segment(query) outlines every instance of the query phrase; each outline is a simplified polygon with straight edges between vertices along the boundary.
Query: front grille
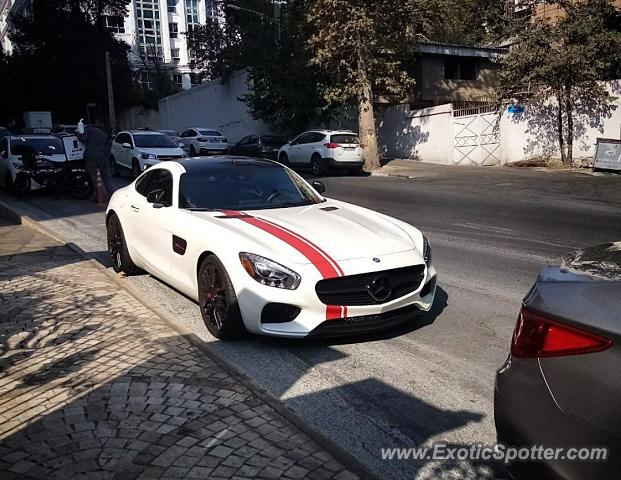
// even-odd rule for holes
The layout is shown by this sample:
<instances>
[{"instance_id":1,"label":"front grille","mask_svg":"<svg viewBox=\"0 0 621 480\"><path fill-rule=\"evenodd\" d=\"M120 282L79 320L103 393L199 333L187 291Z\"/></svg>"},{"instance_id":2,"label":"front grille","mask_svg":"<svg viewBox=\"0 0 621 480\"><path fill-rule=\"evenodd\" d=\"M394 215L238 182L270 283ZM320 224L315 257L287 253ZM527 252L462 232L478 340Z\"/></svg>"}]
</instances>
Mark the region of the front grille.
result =
<instances>
[{"instance_id":1,"label":"front grille","mask_svg":"<svg viewBox=\"0 0 621 480\"><path fill-rule=\"evenodd\" d=\"M321 302L327 305L358 306L382 304L409 294L418 289L424 278L425 270L424 264L395 269L361 274L334 278L319 281L316 285L315 290ZM369 292L370 284L380 276L387 276L393 286L392 291L388 297L380 301L373 298Z\"/></svg>"},{"instance_id":2,"label":"front grille","mask_svg":"<svg viewBox=\"0 0 621 480\"><path fill-rule=\"evenodd\" d=\"M160 155L162 156L157 156L157 159L160 160L164 161L171 160L178 160L184 158L180 155Z\"/></svg>"},{"instance_id":3,"label":"front grille","mask_svg":"<svg viewBox=\"0 0 621 480\"><path fill-rule=\"evenodd\" d=\"M419 310L413 306L406 307L379 314L354 317L336 320L328 320L323 322L310 333L308 337L329 337L348 336L372 333L394 327L407 321L413 318Z\"/></svg>"}]
</instances>

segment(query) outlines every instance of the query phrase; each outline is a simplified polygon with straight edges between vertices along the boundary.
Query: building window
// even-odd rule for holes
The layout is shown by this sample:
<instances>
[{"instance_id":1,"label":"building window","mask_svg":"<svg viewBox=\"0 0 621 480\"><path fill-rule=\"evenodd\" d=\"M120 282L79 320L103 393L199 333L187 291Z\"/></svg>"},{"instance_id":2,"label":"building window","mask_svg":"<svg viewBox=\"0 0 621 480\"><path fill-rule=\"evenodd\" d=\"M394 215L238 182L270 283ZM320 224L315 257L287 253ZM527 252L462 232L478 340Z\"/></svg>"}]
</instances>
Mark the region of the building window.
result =
<instances>
[{"instance_id":1,"label":"building window","mask_svg":"<svg viewBox=\"0 0 621 480\"><path fill-rule=\"evenodd\" d=\"M199 18L199 4L198 0L186 0L186 19L189 31L192 27L200 23Z\"/></svg>"},{"instance_id":2,"label":"building window","mask_svg":"<svg viewBox=\"0 0 621 480\"><path fill-rule=\"evenodd\" d=\"M177 63L180 59L180 49L178 48L171 48L171 57L173 61L177 61Z\"/></svg>"},{"instance_id":3,"label":"building window","mask_svg":"<svg viewBox=\"0 0 621 480\"><path fill-rule=\"evenodd\" d=\"M169 30L170 38L177 38L178 36L178 24L176 23L169 23Z\"/></svg>"},{"instance_id":4,"label":"building window","mask_svg":"<svg viewBox=\"0 0 621 480\"><path fill-rule=\"evenodd\" d=\"M462 57L444 57L444 78L448 80L477 80L477 65L475 59Z\"/></svg>"},{"instance_id":5,"label":"building window","mask_svg":"<svg viewBox=\"0 0 621 480\"><path fill-rule=\"evenodd\" d=\"M205 0L206 14L207 17L215 17L216 15L216 9L215 0Z\"/></svg>"},{"instance_id":6,"label":"building window","mask_svg":"<svg viewBox=\"0 0 621 480\"><path fill-rule=\"evenodd\" d=\"M116 16L105 16L105 20L106 28L110 31L114 33L125 33L124 21L124 17Z\"/></svg>"},{"instance_id":7,"label":"building window","mask_svg":"<svg viewBox=\"0 0 621 480\"><path fill-rule=\"evenodd\" d=\"M173 76L173 81L176 86L181 89L182 87L183 81L182 74L174 73Z\"/></svg>"},{"instance_id":8,"label":"building window","mask_svg":"<svg viewBox=\"0 0 621 480\"><path fill-rule=\"evenodd\" d=\"M157 47L161 48L162 43L159 4L159 0L136 0L136 13L138 32L138 44L142 46Z\"/></svg>"},{"instance_id":9,"label":"building window","mask_svg":"<svg viewBox=\"0 0 621 480\"><path fill-rule=\"evenodd\" d=\"M167 11L170 13L176 13L177 7L177 0L167 0Z\"/></svg>"},{"instance_id":10,"label":"building window","mask_svg":"<svg viewBox=\"0 0 621 480\"><path fill-rule=\"evenodd\" d=\"M152 90L154 85L155 75L149 71L144 70L140 71L139 82L141 86L143 91Z\"/></svg>"}]
</instances>

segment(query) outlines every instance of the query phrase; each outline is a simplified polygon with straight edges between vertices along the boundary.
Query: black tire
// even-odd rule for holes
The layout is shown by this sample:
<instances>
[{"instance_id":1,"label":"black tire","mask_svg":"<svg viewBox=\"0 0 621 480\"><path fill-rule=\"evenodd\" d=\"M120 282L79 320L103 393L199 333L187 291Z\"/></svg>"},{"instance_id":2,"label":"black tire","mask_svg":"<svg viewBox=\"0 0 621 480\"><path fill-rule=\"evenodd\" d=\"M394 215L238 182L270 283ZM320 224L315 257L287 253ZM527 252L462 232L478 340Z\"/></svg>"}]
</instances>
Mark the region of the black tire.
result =
<instances>
[{"instance_id":1,"label":"black tire","mask_svg":"<svg viewBox=\"0 0 621 480\"><path fill-rule=\"evenodd\" d=\"M313 175L318 176L322 176L325 172L325 166L322 158L318 155L314 155L311 159L311 167Z\"/></svg>"},{"instance_id":2,"label":"black tire","mask_svg":"<svg viewBox=\"0 0 621 480\"><path fill-rule=\"evenodd\" d=\"M70 180L71 188L69 193L74 199L81 200L85 200L89 198L93 195L94 191L94 187L90 178L87 172L83 171Z\"/></svg>"},{"instance_id":3,"label":"black tire","mask_svg":"<svg viewBox=\"0 0 621 480\"><path fill-rule=\"evenodd\" d=\"M289 165L289 161L288 157L286 153L281 153L278 158L279 163L280 163L283 165L287 166Z\"/></svg>"},{"instance_id":4,"label":"black tire","mask_svg":"<svg viewBox=\"0 0 621 480\"><path fill-rule=\"evenodd\" d=\"M4 187L6 191L9 195L15 195L15 187L12 176L10 172L6 172L4 182Z\"/></svg>"},{"instance_id":5,"label":"black tire","mask_svg":"<svg viewBox=\"0 0 621 480\"><path fill-rule=\"evenodd\" d=\"M224 266L215 255L210 255L204 259L199 268L198 275L198 294L200 310L207 329L216 338L222 340L231 340L243 336L246 332L234 288Z\"/></svg>"},{"instance_id":6,"label":"black tire","mask_svg":"<svg viewBox=\"0 0 621 480\"><path fill-rule=\"evenodd\" d=\"M121 172L117 163L116 162L115 158L112 154L110 157L110 169L112 173L113 176L117 178L121 176Z\"/></svg>"},{"instance_id":7,"label":"black tire","mask_svg":"<svg viewBox=\"0 0 621 480\"><path fill-rule=\"evenodd\" d=\"M195 147L192 145L190 145L190 157L196 157L197 155L197 153Z\"/></svg>"},{"instance_id":8,"label":"black tire","mask_svg":"<svg viewBox=\"0 0 621 480\"><path fill-rule=\"evenodd\" d=\"M132 162L132 174L134 179L138 177L142 172L140 167L140 163L137 159L133 159Z\"/></svg>"},{"instance_id":9,"label":"black tire","mask_svg":"<svg viewBox=\"0 0 621 480\"><path fill-rule=\"evenodd\" d=\"M116 214L112 213L107 222L107 234L108 252L112 261L113 270L118 273L122 272L129 276L138 274L143 271L135 265L132 260L126 245L125 239L121 224Z\"/></svg>"}]
</instances>

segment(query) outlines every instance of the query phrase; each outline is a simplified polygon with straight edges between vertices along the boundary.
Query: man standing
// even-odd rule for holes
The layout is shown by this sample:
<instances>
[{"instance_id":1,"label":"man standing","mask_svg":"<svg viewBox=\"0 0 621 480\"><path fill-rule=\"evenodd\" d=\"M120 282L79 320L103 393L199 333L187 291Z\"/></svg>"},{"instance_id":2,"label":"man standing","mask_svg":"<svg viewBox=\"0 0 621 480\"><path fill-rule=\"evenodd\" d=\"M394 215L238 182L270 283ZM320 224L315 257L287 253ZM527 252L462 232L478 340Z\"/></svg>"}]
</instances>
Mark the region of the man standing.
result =
<instances>
[{"instance_id":1,"label":"man standing","mask_svg":"<svg viewBox=\"0 0 621 480\"><path fill-rule=\"evenodd\" d=\"M98 126L89 126L81 128L82 121L81 119L78 129L77 135L79 140L85 144L85 166L88 173L94 186L97 184L97 171L99 171L109 200L114 190L109 169L109 163L111 147L110 139L107 133Z\"/></svg>"}]
</instances>

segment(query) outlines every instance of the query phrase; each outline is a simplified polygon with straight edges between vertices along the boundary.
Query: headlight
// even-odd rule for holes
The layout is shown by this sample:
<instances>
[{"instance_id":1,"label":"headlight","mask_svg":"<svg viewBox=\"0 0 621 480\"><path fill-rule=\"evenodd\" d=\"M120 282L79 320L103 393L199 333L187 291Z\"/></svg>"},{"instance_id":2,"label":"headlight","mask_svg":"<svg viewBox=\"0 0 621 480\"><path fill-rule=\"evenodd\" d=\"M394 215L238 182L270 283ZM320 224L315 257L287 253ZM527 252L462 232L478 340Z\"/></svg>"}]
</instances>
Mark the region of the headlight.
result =
<instances>
[{"instance_id":1,"label":"headlight","mask_svg":"<svg viewBox=\"0 0 621 480\"><path fill-rule=\"evenodd\" d=\"M11 160L11 162L14 167L18 169L22 168L22 162L19 160Z\"/></svg>"},{"instance_id":2,"label":"headlight","mask_svg":"<svg viewBox=\"0 0 621 480\"><path fill-rule=\"evenodd\" d=\"M241 252L239 256L242 265L248 274L255 280L264 285L284 289L293 290L297 289L300 283L301 279L300 275L284 266L261 256L249 253Z\"/></svg>"},{"instance_id":3,"label":"headlight","mask_svg":"<svg viewBox=\"0 0 621 480\"><path fill-rule=\"evenodd\" d=\"M149 159L156 159L156 155L152 154L145 153L141 153L141 158L146 160Z\"/></svg>"},{"instance_id":4,"label":"headlight","mask_svg":"<svg viewBox=\"0 0 621 480\"><path fill-rule=\"evenodd\" d=\"M432 257L431 247L429 242L427 238L423 235L423 255L425 263L428 267L431 265Z\"/></svg>"}]
</instances>

